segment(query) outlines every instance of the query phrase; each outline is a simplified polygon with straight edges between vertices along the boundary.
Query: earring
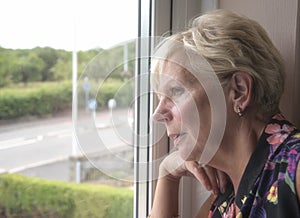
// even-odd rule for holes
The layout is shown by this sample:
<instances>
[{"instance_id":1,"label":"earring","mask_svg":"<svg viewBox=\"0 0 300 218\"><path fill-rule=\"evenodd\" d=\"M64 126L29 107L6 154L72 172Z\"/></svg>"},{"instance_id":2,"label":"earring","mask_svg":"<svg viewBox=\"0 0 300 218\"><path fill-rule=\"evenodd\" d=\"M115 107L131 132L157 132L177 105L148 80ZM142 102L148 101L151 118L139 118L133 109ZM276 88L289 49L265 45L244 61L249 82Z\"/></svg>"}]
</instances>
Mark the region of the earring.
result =
<instances>
[{"instance_id":1,"label":"earring","mask_svg":"<svg viewBox=\"0 0 300 218\"><path fill-rule=\"evenodd\" d=\"M242 118L243 114L240 107L237 108L237 113L240 118L241 116Z\"/></svg>"}]
</instances>

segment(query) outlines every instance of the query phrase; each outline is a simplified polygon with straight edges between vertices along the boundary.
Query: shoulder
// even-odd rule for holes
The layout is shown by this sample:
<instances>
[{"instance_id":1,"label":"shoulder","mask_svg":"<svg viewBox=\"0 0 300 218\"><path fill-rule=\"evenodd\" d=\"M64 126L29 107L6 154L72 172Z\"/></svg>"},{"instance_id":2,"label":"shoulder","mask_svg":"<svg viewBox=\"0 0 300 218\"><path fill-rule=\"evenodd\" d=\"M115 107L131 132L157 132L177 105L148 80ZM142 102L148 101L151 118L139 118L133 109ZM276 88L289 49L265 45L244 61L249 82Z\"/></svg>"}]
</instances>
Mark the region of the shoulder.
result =
<instances>
[{"instance_id":1,"label":"shoulder","mask_svg":"<svg viewBox=\"0 0 300 218\"><path fill-rule=\"evenodd\" d=\"M277 151L278 155L277 154L277 159L281 158L281 161L287 164L287 170L289 174L293 173L295 175L292 175L292 181L298 171L298 167L300 158L300 131L298 130L296 130L288 136L286 140L282 145L280 151Z\"/></svg>"},{"instance_id":2,"label":"shoulder","mask_svg":"<svg viewBox=\"0 0 300 218\"><path fill-rule=\"evenodd\" d=\"M286 155L285 158L287 162L287 171L286 175L290 176L291 181L293 181L296 189L297 197L300 203L300 155L300 131L298 130L293 134L289 137L285 144L285 151Z\"/></svg>"},{"instance_id":3,"label":"shoulder","mask_svg":"<svg viewBox=\"0 0 300 218\"><path fill-rule=\"evenodd\" d=\"M288 163L288 167L292 167L290 165L292 164L293 169L297 169L296 168L300 159L300 131L298 130L296 130L292 133L291 133L283 145L281 150L282 156L286 156L284 157L286 158Z\"/></svg>"},{"instance_id":4,"label":"shoulder","mask_svg":"<svg viewBox=\"0 0 300 218\"><path fill-rule=\"evenodd\" d=\"M300 130L298 129L286 120L284 119L280 119L282 120L275 120L275 123L271 123L267 125L266 129L267 137L267 141L270 145L270 157L273 157L275 162L277 162L277 163L281 161L286 162L287 160L290 161L297 161L296 165L297 164L300 157Z\"/></svg>"},{"instance_id":5,"label":"shoulder","mask_svg":"<svg viewBox=\"0 0 300 218\"><path fill-rule=\"evenodd\" d=\"M300 161L299 161L297 162L296 166L296 170L295 181L296 190L299 203L300 201ZM298 147L296 148L300 147L300 132L296 133L292 138L295 140L292 144L291 147ZM298 158L298 160L299 160L299 158L300 154L299 149L297 153ZM296 155L296 152L294 152L295 153Z\"/></svg>"},{"instance_id":6,"label":"shoulder","mask_svg":"<svg viewBox=\"0 0 300 218\"><path fill-rule=\"evenodd\" d=\"M299 203L300 201L300 162L298 162L297 166L296 175L295 182L296 190Z\"/></svg>"}]
</instances>

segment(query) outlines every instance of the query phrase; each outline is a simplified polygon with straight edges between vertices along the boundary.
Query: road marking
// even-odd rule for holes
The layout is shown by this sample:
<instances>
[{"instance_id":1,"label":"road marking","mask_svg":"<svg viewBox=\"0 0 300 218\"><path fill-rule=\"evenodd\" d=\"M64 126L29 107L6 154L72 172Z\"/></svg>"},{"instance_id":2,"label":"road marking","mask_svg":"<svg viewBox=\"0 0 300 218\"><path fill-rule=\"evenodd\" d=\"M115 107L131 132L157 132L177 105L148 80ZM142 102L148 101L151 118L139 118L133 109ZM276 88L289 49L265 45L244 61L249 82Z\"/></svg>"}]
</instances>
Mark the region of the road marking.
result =
<instances>
[{"instance_id":1,"label":"road marking","mask_svg":"<svg viewBox=\"0 0 300 218\"><path fill-rule=\"evenodd\" d=\"M0 141L0 150L3 150L15 148L19 147L36 143L40 141L44 140L44 139L46 135L48 137L56 137L61 138L66 137L71 135L72 131L69 129L64 129L66 130L55 131L45 134L45 136L44 135L39 135L35 137L29 138L22 137L11 139Z\"/></svg>"},{"instance_id":2,"label":"road marking","mask_svg":"<svg viewBox=\"0 0 300 218\"><path fill-rule=\"evenodd\" d=\"M44 139L43 135L39 135L33 138L26 138L24 137L20 138L12 139L1 141L0 142L0 150L2 150L14 148L23 146L33 144Z\"/></svg>"},{"instance_id":3,"label":"road marking","mask_svg":"<svg viewBox=\"0 0 300 218\"><path fill-rule=\"evenodd\" d=\"M25 137L19 137L21 138L17 138L1 141L0 142L0 146L12 143L14 143L25 140Z\"/></svg>"},{"instance_id":4,"label":"road marking","mask_svg":"<svg viewBox=\"0 0 300 218\"><path fill-rule=\"evenodd\" d=\"M64 129L66 130L53 131L46 134L46 136L51 136L49 137L53 136L62 135L66 133L70 133L71 131L71 129Z\"/></svg>"}]
</instances>

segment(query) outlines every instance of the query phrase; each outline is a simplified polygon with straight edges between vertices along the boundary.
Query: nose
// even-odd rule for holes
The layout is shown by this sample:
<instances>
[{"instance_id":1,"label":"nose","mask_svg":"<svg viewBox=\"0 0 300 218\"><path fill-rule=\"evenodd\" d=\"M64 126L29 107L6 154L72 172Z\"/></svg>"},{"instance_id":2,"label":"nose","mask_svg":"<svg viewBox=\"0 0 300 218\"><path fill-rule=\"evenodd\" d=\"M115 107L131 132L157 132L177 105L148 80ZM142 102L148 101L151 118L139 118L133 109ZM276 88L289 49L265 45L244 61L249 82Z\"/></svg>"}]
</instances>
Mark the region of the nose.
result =
<instances>
[{"instance_id":1,"label":"nose","mask_svg":"<svg viewBox=\"0 0 300 218\"><path fill-rule=\"evenodd\" d=\"M157 122L163 122L165 123L171 121L173 117L172 114L171 109L171 105L173 104L168 98L164 97L162 97L159 102L159 103L154 112L152 116L153 120Z\"/></svg>"}]
</instances>

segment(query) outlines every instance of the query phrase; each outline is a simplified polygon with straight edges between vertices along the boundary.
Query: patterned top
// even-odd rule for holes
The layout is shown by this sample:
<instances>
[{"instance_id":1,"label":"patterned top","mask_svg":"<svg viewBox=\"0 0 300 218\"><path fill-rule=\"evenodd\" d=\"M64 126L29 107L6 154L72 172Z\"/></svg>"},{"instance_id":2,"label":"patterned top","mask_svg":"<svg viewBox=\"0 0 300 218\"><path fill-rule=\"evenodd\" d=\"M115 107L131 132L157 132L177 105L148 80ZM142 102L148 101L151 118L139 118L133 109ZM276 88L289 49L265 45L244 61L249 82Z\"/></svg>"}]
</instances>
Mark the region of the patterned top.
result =
<instances>
[{"instance_id":1,"label":"patterned top","mask_svg":"<svg viewBox=\"0 0 300 218\"><path fill-rule=\"evenodd\" d=\"M254 218L263 218L267 217L274 218L293 218L300 217L300 204L297 197L295 182L296 169L300 156L300 132L279 113L272 118L270 123L267 124L249 161L241 180L236 196L234 194L232 183L225 193L217 196L212 206L209 214L209 218L243 218L247 217ZM236 215L235 206L240 207L240 212Z\"/></svg>"}]
</instances>

